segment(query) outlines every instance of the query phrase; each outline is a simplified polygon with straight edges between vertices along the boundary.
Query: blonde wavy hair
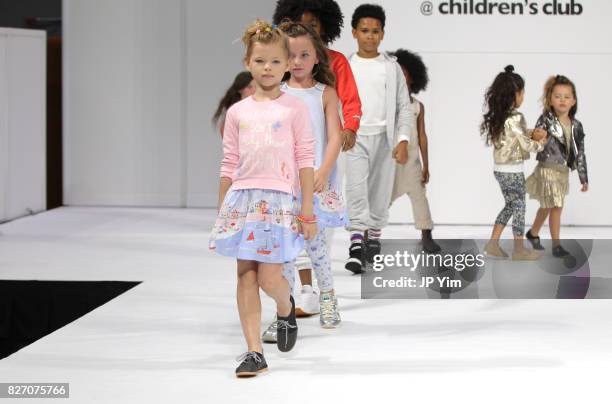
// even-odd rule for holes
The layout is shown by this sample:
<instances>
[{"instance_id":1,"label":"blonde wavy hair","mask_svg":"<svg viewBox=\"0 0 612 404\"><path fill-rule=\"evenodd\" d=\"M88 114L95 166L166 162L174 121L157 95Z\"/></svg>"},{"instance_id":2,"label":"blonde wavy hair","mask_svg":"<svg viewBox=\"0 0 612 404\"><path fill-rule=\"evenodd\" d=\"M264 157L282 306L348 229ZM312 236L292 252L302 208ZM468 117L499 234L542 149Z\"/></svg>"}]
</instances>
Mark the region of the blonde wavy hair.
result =
<instances>
[{"instance_id":1,"label":"blonde wavy hair","mask_svg":"<svg viewBox=\"0 0 612 404\"><path fill-rule=\"evenodd\" d=\"M243 35L242 40L246 48L246 54L244 60L248 61L250 58L254 44L258 43L267 44L280 43L288 58L289 54L289 45L287 35L277 27L265 21L258 19L247 27Z\"/></svg>"}]
</instances>

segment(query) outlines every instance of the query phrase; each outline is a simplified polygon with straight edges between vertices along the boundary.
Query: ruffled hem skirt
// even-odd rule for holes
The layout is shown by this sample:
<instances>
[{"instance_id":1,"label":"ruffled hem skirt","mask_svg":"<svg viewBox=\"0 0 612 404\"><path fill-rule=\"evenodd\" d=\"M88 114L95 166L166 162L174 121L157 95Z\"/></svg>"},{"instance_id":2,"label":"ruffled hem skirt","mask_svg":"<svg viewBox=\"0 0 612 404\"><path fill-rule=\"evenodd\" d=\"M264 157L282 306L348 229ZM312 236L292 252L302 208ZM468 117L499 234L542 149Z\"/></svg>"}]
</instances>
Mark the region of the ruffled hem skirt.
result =
<instances>
[{"instance_id":1,"label":"ruffled hem skirt","mask_svg":"<svg viewBox=\"0 0 612 404\"><path fill-rule=\"evenodd\" d=\"M569 167L560 165L545 165L540 163L536 167L533 173L526 179L526 189L530 199L538 200L541 208L546 208L563 207L565 197L569 192Z\"/></svg>"}]
</instances>

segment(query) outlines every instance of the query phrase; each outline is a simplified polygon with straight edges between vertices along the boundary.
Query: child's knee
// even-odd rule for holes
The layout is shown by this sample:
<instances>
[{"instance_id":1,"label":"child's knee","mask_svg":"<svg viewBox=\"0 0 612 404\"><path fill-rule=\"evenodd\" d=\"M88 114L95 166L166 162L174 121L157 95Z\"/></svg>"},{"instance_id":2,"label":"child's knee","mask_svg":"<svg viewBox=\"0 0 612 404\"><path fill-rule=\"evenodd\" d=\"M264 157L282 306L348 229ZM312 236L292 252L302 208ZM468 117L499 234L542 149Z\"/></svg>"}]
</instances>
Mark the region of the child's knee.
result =
<instances>
[{"instance_id":1,"label":"child's knee","mask_svg":"<svg viewBox=\"0 0 612 404\"><path fill-rule=\"evenodd\" d=\"M239 261L237 271L238 282L245 284L248 283L253 283L257 284L257 267L249 262L243 261Z\"/></svg>"},{"instance_id":2,"label":"child's knee","mask_svg":"<svg viewBox=\"0 0 612 404\"><path fill-rule=\"evenodd\" d=\"M240 272L238 274L238 286L241 287L247 287L251 286L251 287L255 286L255 288L258 284L257 272L256 271L252 271L248 270L250 271L246 271Z\"/></svg>"},{"instance_id":3,"label":"child's knee","mask_svg":"<svg viewBox=\"0 0 612 404\"><path fill-rule=\"evenodd\" d=\"M259 286L265 293L269 295L273 295L275 290L281 286L281 282L286 282L283 277L271 276L264 276L258 278L258 282Z\"/></svg>"}]
</instances>

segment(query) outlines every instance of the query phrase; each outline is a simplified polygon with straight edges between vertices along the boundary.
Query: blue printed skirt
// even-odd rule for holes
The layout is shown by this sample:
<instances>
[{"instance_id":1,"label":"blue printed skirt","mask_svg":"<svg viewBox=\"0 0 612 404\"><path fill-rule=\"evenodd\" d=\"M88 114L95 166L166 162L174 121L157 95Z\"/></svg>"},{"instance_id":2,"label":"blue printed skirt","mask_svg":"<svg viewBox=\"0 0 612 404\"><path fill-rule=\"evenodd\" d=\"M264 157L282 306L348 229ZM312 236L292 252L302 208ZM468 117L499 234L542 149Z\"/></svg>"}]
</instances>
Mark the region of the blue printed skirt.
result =
<instances>
[{"instance_id":1,"label":"blue printed skirt","mask_svg":"<svg viewBox=\"0 0 612 404\"><path fill-rule=\"evenodd\" d=\"M295 259L304 246L304 241L298 230L297 216L299 212L299 205L297 199L291 194L278 191L258 189L246 189L234 190L230 189L225 198L210 236L209 249L223 255L245 260L252 260L265 263L282 263L289 262Z\"/></svg>"}]
</instances>

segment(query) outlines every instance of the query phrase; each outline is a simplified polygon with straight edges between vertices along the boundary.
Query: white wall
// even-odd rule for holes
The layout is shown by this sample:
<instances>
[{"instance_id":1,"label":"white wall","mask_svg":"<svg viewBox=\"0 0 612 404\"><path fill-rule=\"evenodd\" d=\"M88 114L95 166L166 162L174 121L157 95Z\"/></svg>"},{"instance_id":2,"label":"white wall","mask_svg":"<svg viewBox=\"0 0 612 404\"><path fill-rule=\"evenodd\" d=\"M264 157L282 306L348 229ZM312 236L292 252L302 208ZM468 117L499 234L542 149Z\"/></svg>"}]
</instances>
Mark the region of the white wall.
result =
<instances>
[{"instance_id":1,"label":"white wall","mask_svg":"<svg viewBox=\"0 0 612 404\"><path fill-rule=\"evenodd\" d=\"M210 118L220 97L233 78L242 68L242 44L231 42L241 36L244 26L259 16L262 9L269 16L274 5L262 0L241 3L231 2L214 4L214 19L212 3L196 0L64 0L64 33L65 155L64 202L71 205L215 206L217 200L218 170L221 146L220 139L210 122Z\"/></svg>"},{"instance_id":2,"label":"white wall","mask_svg":"<svg viewBox=\"0 0 612 404\"><path fill-rule=\"evenodd\" d=\"M46 33L42 31L0 28L0 222L46 209L46 110Z\"/></svg>"},{"instance_id":3,"label":"white wall","mask_svg":"<svg viewBox=\"0 0 612 404\"><path fill-rule=\"evenodd\" d=\"M209 120L219 99L242 65L243 48L239 40L245 25L256 17L270 18L275 2L271 0L218 2L214 6L199 0L105 0L65 0L66 166L65 199L68 204L206 206L216 206L221 143ZM436 223L490 223L504 203L491 171L491 151L483 146L478 133L484 90L507 63L512 63L527 81L527 99L522 109L532 126L541 110L537 102L544 79L550 74L563 73L577 81L580 104L579 117L585 125L591 192L580 194L574 173L563 219L564 224L612 225L612 212L605 208L612 202L612 193L604 184L610 169L603 164L612 141L605 134L605 96L612 88L608 72L612 67L610 52L612 31L606 16L612 15L612 2L584 2L582 16L422 16L419 1L385 1L388 20L383 49L407 48L420 52L430 69L431 87L419 97L426 104L432 178L428 193ZM345 16L345 32L332 47L348 54L357 48L350 34L350 17L359 0L339 0ZM405 197L392 208L391 221L412 221L408 201ZM528 222L538 205L531 201L528 206ZM528 175L534 163L527 164Z\"/></svg>"},{"instance_id":4,"label":"white wall","mask_svg":"<svg viewBox=\"0 0 612 404\"><path fill-rule=\"evenodd\" d=\"M64 165L64 202L69 205L106 205L185 206L185 136L184 13L183 2L171 0L66 0L63 5L64 21Z\"/></svg>"}]
</instances>

